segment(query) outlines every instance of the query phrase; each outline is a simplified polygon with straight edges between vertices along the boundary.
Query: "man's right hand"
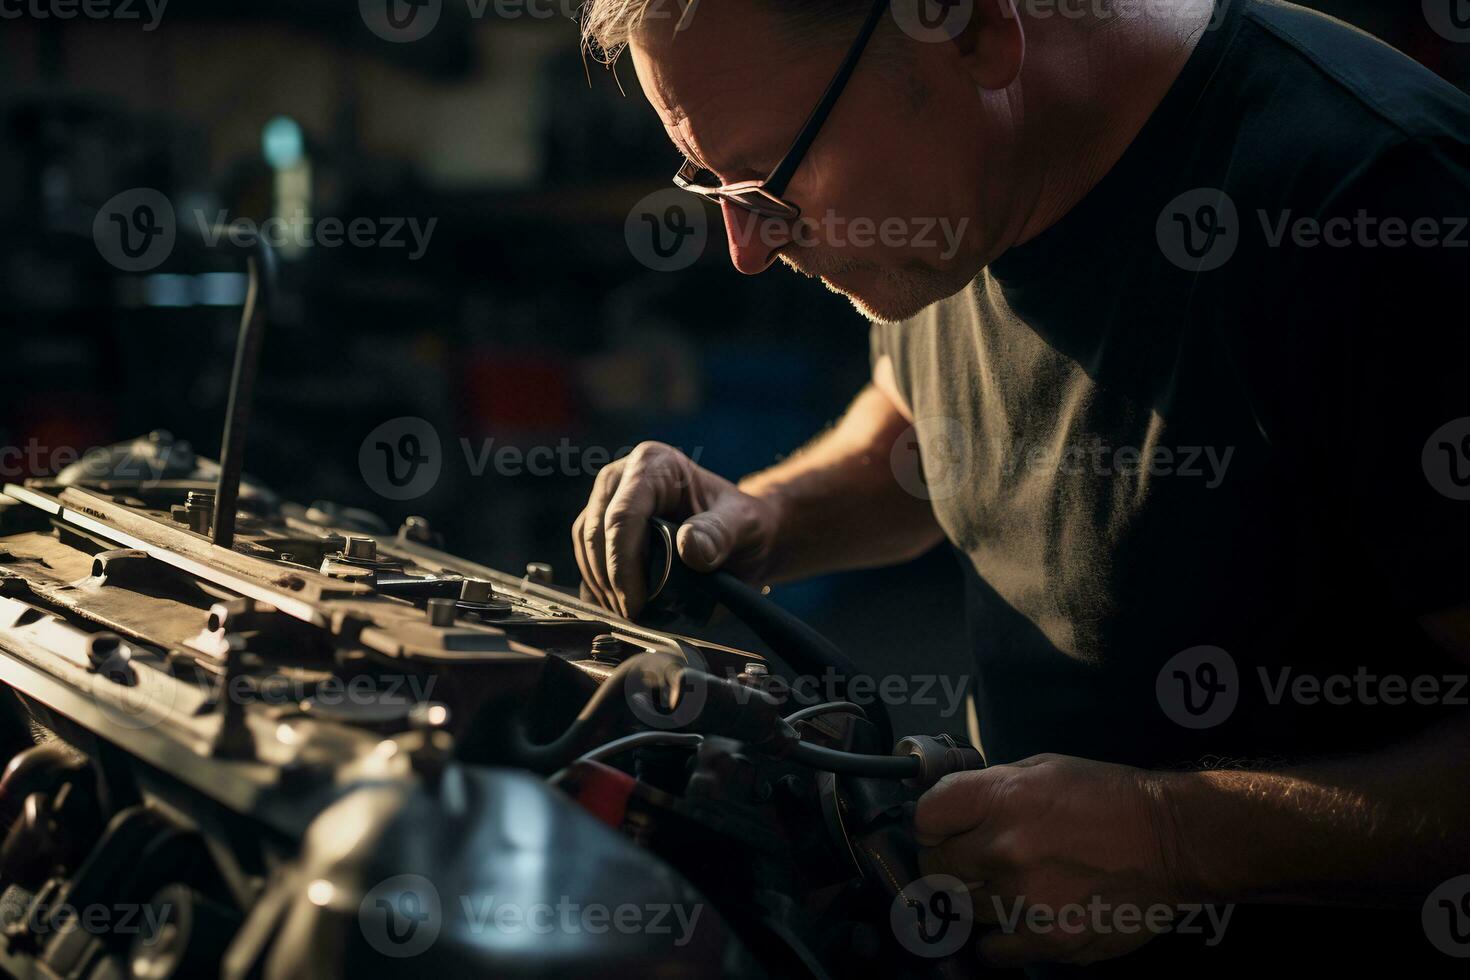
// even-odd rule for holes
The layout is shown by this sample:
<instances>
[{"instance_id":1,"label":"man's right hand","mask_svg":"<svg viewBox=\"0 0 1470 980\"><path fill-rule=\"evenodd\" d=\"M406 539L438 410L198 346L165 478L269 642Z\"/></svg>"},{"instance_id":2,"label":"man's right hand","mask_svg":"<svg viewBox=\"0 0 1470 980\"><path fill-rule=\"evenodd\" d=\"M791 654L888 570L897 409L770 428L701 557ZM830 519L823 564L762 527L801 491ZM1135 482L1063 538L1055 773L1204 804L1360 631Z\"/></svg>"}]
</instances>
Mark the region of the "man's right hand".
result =
<instances>
[{"instance_id":1,"label":"man's right hand","mask_svg":"<svg viewBox=\"0 0 1470 980\"><path fill-rule=\"evenodd\" d=\"M779 522L779 510L774 498L748 495L731 482L703 468L681 452L660 442L643 442L628 456L610 463L599 472L587 505L572 526L573 548L589 598L629 619L639 613L646 599L645 571L650 519L656 517L683 522L675 542L680 557L691 569L708 572L721 567L747 581L758 582L768 575Z\"/></svg>"}]
</instances>

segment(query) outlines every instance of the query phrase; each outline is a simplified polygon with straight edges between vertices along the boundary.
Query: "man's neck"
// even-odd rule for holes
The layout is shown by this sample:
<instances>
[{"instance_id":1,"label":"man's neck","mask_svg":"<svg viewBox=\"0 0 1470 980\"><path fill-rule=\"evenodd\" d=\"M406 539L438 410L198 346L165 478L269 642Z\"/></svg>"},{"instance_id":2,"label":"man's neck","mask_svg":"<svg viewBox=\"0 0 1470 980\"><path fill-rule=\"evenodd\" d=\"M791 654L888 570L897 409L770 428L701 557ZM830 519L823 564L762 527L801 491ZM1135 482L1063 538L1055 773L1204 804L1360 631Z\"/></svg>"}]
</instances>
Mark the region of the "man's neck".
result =
<instances>
[{"instance_id":1,"label":"man's neck","mask_svg":"<svg viewBox=\"0 0 1470 980\"><path fill-rule=\"evenodd\" d=\"M1123 156L1181 73L1212 17L1212 7L1203 0L1175 0L1172 9L1159 4L1139 4L1139 15L1101 21L1057 16L1026 18L1028 60L1016 82L1006 94L1017 131L1017 187L1027 188L1011 245L1024 244L1057 222L1082 200Z\"/></svg>"}]
</instances>

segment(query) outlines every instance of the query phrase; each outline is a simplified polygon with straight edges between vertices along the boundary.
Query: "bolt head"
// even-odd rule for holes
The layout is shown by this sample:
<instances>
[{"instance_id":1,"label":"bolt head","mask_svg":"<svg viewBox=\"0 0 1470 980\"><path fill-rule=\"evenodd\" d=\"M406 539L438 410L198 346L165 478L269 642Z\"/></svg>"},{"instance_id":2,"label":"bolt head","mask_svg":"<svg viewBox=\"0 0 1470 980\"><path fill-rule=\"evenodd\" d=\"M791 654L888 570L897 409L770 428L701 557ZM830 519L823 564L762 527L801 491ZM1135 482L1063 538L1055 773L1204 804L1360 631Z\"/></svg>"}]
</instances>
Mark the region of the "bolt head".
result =
<instances>
[{"instance_id":1,"label":"bolt head","mask_svg":"<svg viewBox=\"0 0 1470 980\"><path fill-rule=\"evenodd\" d=\"M489 601L494 594L492 584L487 580L465 578L461 586L460 597L461 601L481 603Z\"/></svg>"},{"instance_id":2,"label":"bolt head","mask_svg":"<svg viewBox=\"0 0 1470 980\"><path fill-rule=\"evenodd\" d=\"M427 600L427 611L429 620L432 625L442 627L448 627L454 625L456 613L456 604L454 600L439 598Z\"/></svg>"}]
</instances>

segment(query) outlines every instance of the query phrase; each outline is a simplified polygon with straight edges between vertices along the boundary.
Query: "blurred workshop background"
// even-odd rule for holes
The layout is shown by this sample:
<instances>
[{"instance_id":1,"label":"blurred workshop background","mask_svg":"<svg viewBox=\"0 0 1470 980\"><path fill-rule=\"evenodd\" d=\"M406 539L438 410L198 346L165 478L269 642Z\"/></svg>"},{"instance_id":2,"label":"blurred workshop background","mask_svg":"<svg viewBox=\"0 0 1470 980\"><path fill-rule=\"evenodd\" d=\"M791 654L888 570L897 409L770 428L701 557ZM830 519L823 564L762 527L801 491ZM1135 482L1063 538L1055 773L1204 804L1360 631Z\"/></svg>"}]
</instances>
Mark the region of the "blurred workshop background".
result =
<instances>
[{"instance_id":1,"label":"blurred workshop background","mask_svg":"<svg viewBox=\"0 0 1470 980\"><path fill-rule=\"evenodd\" d=\"M4 341L0 434L6 480L53 471L79 451L163 427L216 457L244 279L234 263L180 246L157 269L131 273L104 259L91 234L100 206L122 192L151 187L166 196L178 213L293 222L368 219L375 244L286 248L282 309L268 336L246 469L288 498L368 508L394 526L410 513L428 515L453 551L504 569L549 560L562 584L576 583L568 530L606 456L649 438L674 443L732 479L774 461L832 422L866 379L867 328L845 301L780 268L751 280L730 268L712 210L710 244L689 268L665 272L631 250L625 232L638 201L666 187L677 159L625 62L615 75L580 56L574 0L426 0L439 11L433 29L411 41L382 20L383 0L151 0L0 0L0 312ZM943 549L905 568L838 576L777 590L776 597L867 663L967 675L956 564ZM404 417L424 418L440 438L441 475L421 497L396 501L374 491L359 462L364 440L380 424ZM1311 3L1379 35L1463 87L1470 79L1470 43L1450 43L1415 0ZM757 647L735 624L723 623L713 636ZM963 718L939 720L939 727L963 731Z\"/></svg>"}]
</instances>

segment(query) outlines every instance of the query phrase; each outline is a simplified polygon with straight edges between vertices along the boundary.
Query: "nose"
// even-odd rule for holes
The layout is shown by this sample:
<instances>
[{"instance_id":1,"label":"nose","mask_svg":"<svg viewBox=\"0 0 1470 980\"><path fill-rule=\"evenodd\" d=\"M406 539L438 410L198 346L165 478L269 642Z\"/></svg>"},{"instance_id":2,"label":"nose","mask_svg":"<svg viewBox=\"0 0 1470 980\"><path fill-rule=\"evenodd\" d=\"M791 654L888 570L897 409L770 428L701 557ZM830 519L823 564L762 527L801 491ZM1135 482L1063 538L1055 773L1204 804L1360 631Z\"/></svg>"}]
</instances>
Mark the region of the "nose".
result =
<instances>
[{"instance_id":1,"label":"nose","mask_svg":"<svg viewBox=\"0 0 1470 980\"><path fill-rule=\"evenodd\" d=\"M756 275L766 270L775 262L778 251L792 240L790 225L785 220L765 217L736 206L727 201L720 201L732 263L739 272L746 275Z\"/></svg>"}]
</instances>

